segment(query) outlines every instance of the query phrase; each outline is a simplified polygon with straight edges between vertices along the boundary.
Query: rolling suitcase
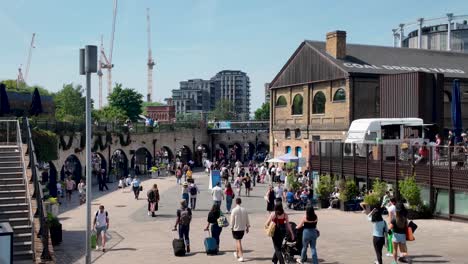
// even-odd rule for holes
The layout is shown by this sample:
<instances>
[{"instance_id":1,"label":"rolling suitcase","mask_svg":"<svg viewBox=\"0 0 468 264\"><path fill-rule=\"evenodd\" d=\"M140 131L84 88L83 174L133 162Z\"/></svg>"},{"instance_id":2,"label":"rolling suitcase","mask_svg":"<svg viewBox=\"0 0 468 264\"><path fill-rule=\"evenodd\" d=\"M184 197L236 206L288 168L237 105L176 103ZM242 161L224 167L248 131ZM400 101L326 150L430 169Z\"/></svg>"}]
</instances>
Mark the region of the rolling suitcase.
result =
<instances>
[{"instance_id":1,"label":"rolling suitcase","mask_svg":"<svg viewBox=\"0 0 468 264\"><path fill-rule=\"evenodd\" d=\"M186 254L185 242L184 239L174 238L172 242L173 249L174 253L174 255L179 257L187 255Z\"/></svg>"},{"instance_id":2,"label":"rolling suitcase","mask_svg":"<svg viewBox=\"0 0 468 264\"><path fill-rule=\"evenodd\" d=\"M210 235L208 231L208 237L205 238L204 242L205 250L207 255L217 255L218 253L218 248L216 240L212 237Z\"/></svg>"}]
</instances>

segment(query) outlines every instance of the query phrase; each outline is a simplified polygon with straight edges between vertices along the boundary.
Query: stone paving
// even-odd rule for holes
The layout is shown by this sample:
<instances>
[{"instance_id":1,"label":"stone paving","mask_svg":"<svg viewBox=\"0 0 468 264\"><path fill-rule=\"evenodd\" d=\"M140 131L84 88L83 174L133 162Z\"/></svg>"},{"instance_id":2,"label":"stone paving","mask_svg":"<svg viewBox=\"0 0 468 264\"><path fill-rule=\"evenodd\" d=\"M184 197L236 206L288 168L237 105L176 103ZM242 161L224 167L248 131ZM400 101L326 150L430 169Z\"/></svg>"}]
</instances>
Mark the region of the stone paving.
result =
<instances>
[{"instance_id":1,"label":"stone paving","mask_svg":"<svg viewBox=\"0 0 468 264\"><path fill-rule=\"evenodd\" d=\"M223 230L221 236L220 254L216 256L207 256L204 252L203 240L206 234L203 230L206 225L206 219L212 198L207 190L208 178L205 173L195 173L194 176L201 191L198 197L198 207L194 214L190 233L192 253L185 257L174 257L171 244L177 233L171 231L175 220L175 212L181 196L179 187L175 185L175 178L148 179L143 183L144 189L141 197L145 196L147 189L154 183L158 183L161 195L160 209L155 219L146 215L146 199L135 200L129 190L124 193L120 190L108 192L93 200L93 213L100 203L104 204L109 213L111 239L106 253L93 251L93 263L188 263L192 264L203 263L237 263L233 256L234 243L229 228ZM320 264L350 264L373 263L374 255L372 244L371 226L363 213L352 213L323 209L317 211L321 236L317 242ZM468 254L466 245L468 244L468 224L438 220L417 220L419 227L415 235L417 240L409 243L409 251L413 258L413 263L468 263ZM263 199L266 185L256 186L250 197L244 198L243 203L250 213L252 228L243 241L246 252L245 261L252 263L271 263L273 248L271 240L264 234L263 226L267 216L265 201ZM85 207L77 205L77 196L71 204L64 202L60 216L64 231L62 244L55 248L57 256L57 263L84 263L84 245ZM289 211L291 220L297 222L304 212ZM391 258L386 257L383 263L391 263ZM114 184L109 186L112 191L116 189Z\"/></svg>"}]
</instances>

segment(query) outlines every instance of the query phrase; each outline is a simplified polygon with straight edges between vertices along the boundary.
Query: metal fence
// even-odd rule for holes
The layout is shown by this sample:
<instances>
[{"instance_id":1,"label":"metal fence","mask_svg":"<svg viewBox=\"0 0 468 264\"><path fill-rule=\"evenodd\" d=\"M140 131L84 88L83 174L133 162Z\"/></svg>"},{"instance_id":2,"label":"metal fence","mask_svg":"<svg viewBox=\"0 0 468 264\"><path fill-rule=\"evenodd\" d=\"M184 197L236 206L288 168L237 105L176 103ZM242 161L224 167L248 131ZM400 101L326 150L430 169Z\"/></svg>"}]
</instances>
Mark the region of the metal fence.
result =
<instances>
[{"instance_id":1,"label":"metal fence","mask_svg":"<svg viewBox=\"0 0 468 264\"><path fill-rule=\"evenodd\" d=\"M4 119L0 120L0 145L17 145L18 143L18 137L19 131L17 122L19 121L15 120Z\"/></svg>"},{"instance_id":2,"label":"metal fence","mask_svg":"<svg viewBox=\"0 0 468 264\"><path fill-rule=\"evenodd\" d=\"M398 193L398 181L403 179L407 176L414 176L418 184L428 187L430 191L430 204L433 208L435 201L435 189L447 190L449 194L449 217L455 217L468 220L468 218L454 214L454 191L468 192L468 151L462 146L437 146L429 146L421 151L421 146L407 146L378 144L349 144L341 142L318 141L310 143L310 168L320 174L329 174L341 177L351 177L365 179L368 187L372 179L379 179L394 184L396 193Z\"/></svg>"}]
</instances>

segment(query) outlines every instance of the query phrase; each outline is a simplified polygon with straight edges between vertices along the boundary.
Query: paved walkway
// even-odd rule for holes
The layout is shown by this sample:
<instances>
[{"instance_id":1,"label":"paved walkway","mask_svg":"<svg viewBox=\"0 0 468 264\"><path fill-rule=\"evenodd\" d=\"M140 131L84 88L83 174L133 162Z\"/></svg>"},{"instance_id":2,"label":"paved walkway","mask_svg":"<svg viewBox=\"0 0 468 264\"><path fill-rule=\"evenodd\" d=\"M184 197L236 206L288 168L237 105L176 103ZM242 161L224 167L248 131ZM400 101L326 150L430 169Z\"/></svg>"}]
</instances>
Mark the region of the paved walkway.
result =
<instances>
[{"instance_id":1,"label":"paved walkway","mask_svg":"<svg viewBox=\"0 0 468 264\"><path fill-rule=\"evenodd\" d=\"M158 184L161 195L160 211L155 219L146 215L146 199L134 200L132 193L123 193L119 190L107 193L92 201L94 213L100 203L104 204L109 213L111 239L106 253L93 251L93 263L188 263L192 264L203 263L237 263L232 255L234 244L229 229L223 230L221 237L220 256L208 256L204 253L203 240L206 234L203 230L206 225L206 219L211 202L210 194L207 190L208 178L205 173L197 173L193 175L201 190L198 200L198 210L194 212L190 235L192 252L188 257L173 257L171 242L176 235L171 229L175 220L175 212L180 199L180 190L173 177L146 180L143 184L145 191L154 183ZM362 213L349 213L327 209L317 211L321 236L318 241L318 253L321 264L351 264L374 263L374 255L371 238L371 225ZM414 258L413 263L466 263L468 238L468 224L436 220L417 220L419 227L415 235L417 240L409 244L410 253ZM254 189L251 197L243 199L244 205L250 212L250 216L253 227L250 233L244 238L244 247L247 252L245 258L248 263L270 263L273 250L271 239L265 236L263 228L267 215L263 198L265 186L261 185ZM69 205L64 201L64 212L60 214L64 231L62 245L55 247L58 263L84 263L85 206L77 206L77 196L73 204ZM290 212L290 218L296 222L301 218L303 212ZM391 258L386 258L383 263L391 263ZM115 189L115 185L110 186Z\"/></svg>"}]
</instances>

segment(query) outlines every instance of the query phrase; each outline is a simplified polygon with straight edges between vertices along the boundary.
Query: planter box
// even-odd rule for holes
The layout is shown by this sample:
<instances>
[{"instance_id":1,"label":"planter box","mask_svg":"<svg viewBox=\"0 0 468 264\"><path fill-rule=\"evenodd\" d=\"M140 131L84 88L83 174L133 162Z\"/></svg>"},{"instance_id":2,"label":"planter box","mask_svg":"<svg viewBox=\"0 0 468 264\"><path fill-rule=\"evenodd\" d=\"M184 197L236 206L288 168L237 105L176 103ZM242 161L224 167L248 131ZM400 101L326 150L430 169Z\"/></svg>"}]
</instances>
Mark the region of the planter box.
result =
<instances>
[{"instance_id":1,"label":"planter box","mask_svg":"<svg viewBox=\"0 0 468 264\"><path fill-rule=\"evenodd\" d=\"M60 224L57 226L52 226L48 229L50 229L50 234L53 247L54 246L59 245L62 241L62 225Z\"/></svg>"},{"instance_id":2,"label":"planter box","mask_svg":"<svg viewBox=\"0 0 468 264\"><path fill-rule=\"evenodd\" d=\"M428 212L420 212L412 209L408 209L408 217L406 217L410 220L421 219L431 219L433 215Z\"/></svg>"},{"instance_id":3,"label":"planter box","mask_svg":"<svg viewBox=\"0 0 468 264\"><path fill-rule=\"evenodd\" d=\"M328 199L320 199L319 202L320 200L320 204L321 208L328 208L330 206L329 201Z\"/></svg>"}]
</instances>

